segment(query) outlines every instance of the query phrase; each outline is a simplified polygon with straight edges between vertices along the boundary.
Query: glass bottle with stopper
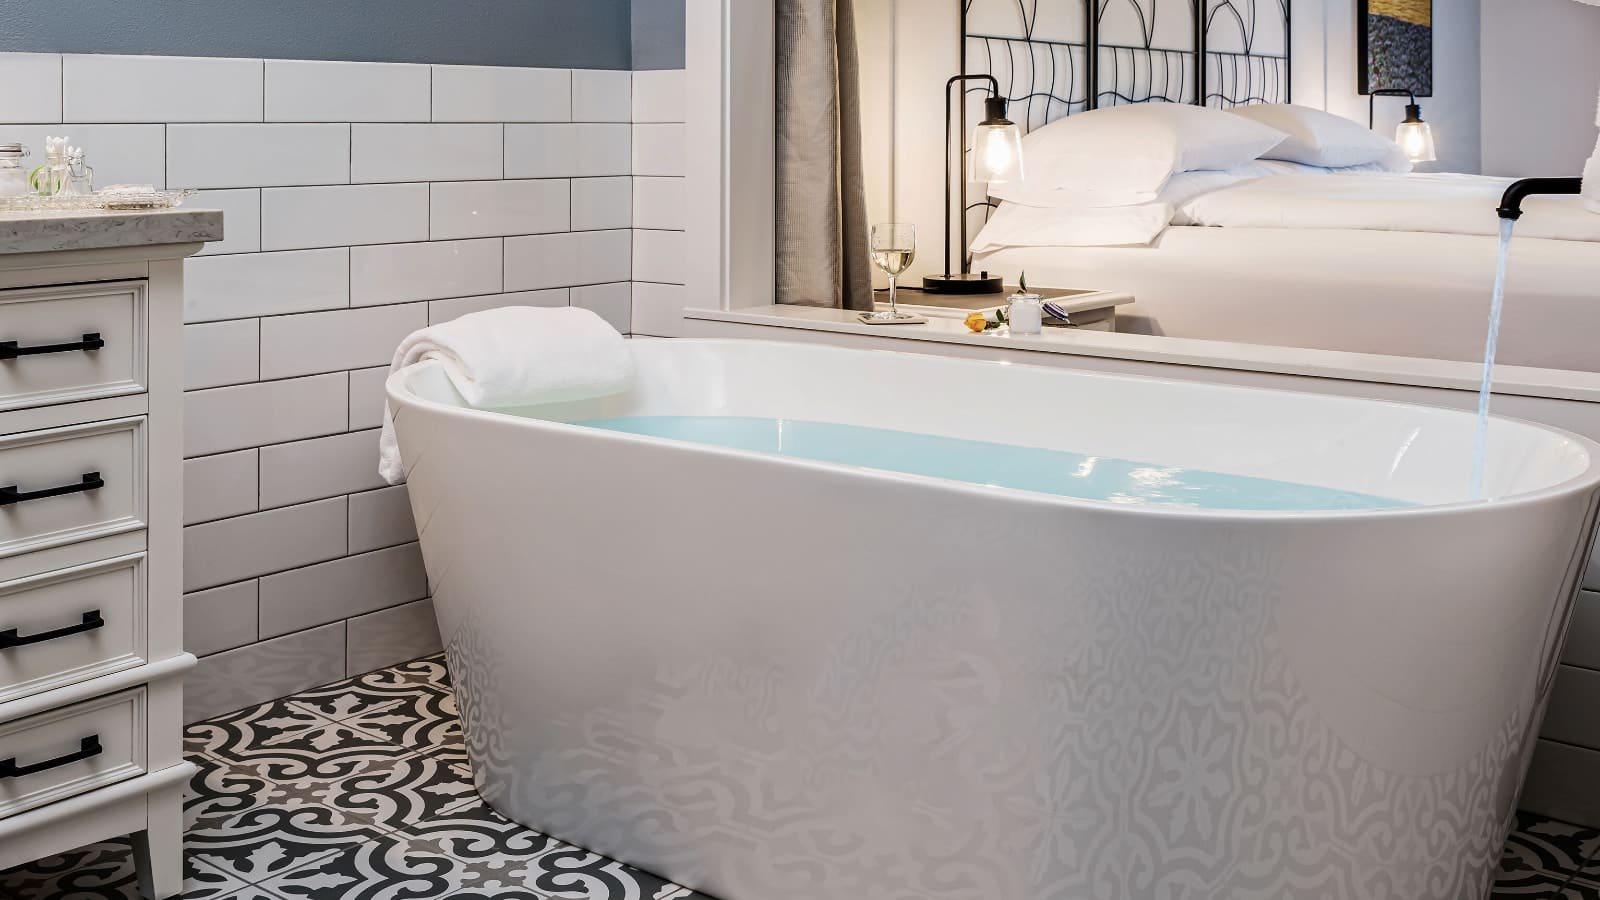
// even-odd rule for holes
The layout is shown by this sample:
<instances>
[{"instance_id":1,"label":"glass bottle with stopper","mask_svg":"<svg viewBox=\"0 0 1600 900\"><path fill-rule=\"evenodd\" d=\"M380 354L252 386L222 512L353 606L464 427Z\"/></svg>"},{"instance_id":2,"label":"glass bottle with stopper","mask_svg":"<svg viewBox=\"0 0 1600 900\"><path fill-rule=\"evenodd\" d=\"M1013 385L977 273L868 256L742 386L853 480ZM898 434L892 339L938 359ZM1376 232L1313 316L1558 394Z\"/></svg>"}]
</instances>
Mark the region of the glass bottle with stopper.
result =
<instances>
[{"instance_id":1,"label":"glass bottle with stopper","mask_svg":"<svg viewBox=\"0 0 1600 900\"><path fill-rule=\"evenodd\" d=\"M65 183L62 188L62 193L77 196L87 196L93 194L93 168L86 164L83 147L68 147L66 157L67 172Z\"/></svg>"}]
</instances>

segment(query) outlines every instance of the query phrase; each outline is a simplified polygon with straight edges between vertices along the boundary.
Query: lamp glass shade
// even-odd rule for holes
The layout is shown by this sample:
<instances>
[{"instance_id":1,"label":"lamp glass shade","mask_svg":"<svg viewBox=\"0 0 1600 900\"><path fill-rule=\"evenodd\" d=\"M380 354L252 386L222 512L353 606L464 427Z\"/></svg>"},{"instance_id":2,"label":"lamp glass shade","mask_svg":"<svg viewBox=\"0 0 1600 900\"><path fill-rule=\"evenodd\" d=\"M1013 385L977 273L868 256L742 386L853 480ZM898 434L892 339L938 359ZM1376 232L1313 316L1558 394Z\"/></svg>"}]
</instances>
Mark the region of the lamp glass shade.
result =
<instances>
[{"instance_id":1,"label":"lamp glass shade","mask_svg":"<svg viewBox=\"0 0 1600 900\"><path fill-rule=\"evenodd\" d=\"M1419 120L1402 122L1397 129L1395 139L1411 162L1432 162L1437 160L1434 138L1428 123Z\"/></svg>"},{"instance_id":2,"label":"lamp glass shade","mask_svg":"<svg viewBox=\"0 0 1600 900\"><path fill-rule=\"evenodd\" d=\"M970 154L970 183L1003 184L1022 180L1024 176L1021 130L1015 125L1007 120L981 122L974 130Z\"/></svg>"}]
</instances>

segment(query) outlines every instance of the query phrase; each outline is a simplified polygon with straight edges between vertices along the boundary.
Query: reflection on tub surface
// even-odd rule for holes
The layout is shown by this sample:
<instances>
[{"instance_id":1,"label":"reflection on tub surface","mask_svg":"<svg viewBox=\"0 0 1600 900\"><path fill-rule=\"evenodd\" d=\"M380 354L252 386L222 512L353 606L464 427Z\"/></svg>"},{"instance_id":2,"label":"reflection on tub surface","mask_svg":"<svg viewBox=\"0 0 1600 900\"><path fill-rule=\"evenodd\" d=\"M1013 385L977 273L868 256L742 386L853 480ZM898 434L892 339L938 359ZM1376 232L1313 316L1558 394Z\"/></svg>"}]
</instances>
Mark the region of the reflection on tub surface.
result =
<instances>
[{"instance_id":1,"label":"reflection on tub surface","mask_svg":"<svg viewBox=\"0 0 1600 900\"><path fill-rule=\"evenodd\" d=\"M732 900L1486 900L1537 731L1600 503L1600 444L1520 423L1491 419L1486 502L1469 502L1473 415L1423 407L797 344L679 340L635 342L632 387L610 396L502 411L470 409L431 360L391 376L387 388L476 783L489 805L521 825ZM1140 468L1149 480L1207 472L1393 498L1421 507L1294 511L1085 501L1044 493L1074 476L1117 477L1098 496L1134 490ZM1028 475L1027 491L983 486ZM809 448L835 463L796 459Z\"/></svg>"},{"instance_id":2,"label":"reflection on tub surface","mask_svg":"<svg viewBox=\"0 0 1600 900\"><path fill-rule=\"evenodd\" d=\"M1296 483L1053 450L852 425L778 418L715 416L629 416L572 423L588 427L778 455L1124 504L1244 510L1326 510L1392 508L1414 505L1387 498Z\"/></svg>"}]
</instances>

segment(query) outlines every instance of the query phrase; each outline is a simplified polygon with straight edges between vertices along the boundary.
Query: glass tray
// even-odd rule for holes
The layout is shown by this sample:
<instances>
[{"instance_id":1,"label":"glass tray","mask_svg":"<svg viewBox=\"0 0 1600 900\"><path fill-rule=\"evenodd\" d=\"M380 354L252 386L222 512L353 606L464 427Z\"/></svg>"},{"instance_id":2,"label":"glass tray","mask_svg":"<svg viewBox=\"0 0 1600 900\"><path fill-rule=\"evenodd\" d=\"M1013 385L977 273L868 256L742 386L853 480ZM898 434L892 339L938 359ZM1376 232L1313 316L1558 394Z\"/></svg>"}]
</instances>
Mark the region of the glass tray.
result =
<instances>
[{"instance_id":1,"label":"glass tray","mask_svg":"<svg viewBox=\"0 0 1600 900\"><path fill-rule=\"evenodd\" d=\"M47 197L32 195L16 197L0 197L0 212L35 211L112 210L120 211L169 209L180 206L183 201L194 194L195 190L158 190L145 192L98 192L88 195L58 195Z\"/></svg>"}]
</instances>

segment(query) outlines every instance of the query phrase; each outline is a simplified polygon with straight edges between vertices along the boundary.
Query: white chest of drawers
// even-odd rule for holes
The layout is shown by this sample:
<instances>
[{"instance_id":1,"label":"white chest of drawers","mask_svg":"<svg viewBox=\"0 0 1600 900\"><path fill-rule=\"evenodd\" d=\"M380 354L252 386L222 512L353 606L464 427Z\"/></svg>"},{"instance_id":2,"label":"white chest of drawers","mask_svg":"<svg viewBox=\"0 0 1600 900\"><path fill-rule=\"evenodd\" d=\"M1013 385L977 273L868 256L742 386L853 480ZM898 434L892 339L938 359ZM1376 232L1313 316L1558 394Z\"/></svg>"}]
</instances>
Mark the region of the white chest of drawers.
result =
<instances>
[{"instance_id":1,"label":"white chest of drawers","mask_svg":"<svg viewBox=\"0 0 1600 900\"><path fill-rule=\"evenodd\" d=\"M181 756L181 681L195 659L182 651L182 260L222 234L221 213L201 209L157 213L0 215L0 869L118 835L133 835L142 891L152 899L181 892L182 789L194 770Z\"/></svg>"}]
</instances>

